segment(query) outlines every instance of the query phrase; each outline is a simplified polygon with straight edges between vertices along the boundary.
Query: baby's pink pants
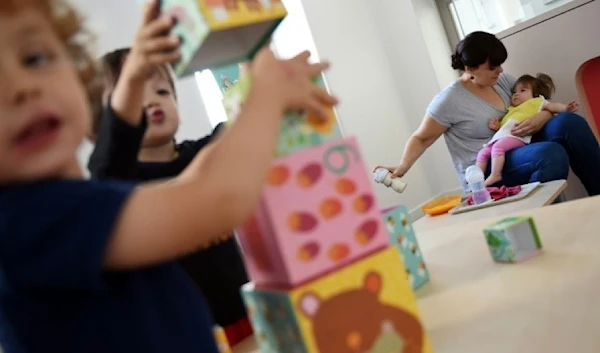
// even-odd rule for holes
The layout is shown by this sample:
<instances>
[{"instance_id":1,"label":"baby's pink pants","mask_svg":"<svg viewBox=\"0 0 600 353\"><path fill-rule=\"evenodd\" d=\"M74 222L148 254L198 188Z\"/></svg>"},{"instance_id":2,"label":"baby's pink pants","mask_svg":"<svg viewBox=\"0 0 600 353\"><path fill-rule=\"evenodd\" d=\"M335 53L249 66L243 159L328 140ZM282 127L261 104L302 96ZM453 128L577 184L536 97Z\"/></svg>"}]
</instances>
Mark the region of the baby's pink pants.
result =
<instances>
[{"instance_id":1,"label":"baby's pink pants","mask_svg":"<svg viewBox=\"0 0 600 353\"><path fill-rule=\"evenodd\" d=\"M525 145L526 143L519 139L509 136L501 138L486 146L478 153L477 158L477 162L487 162L491 158L493 158L504 155L505 153L509 151Z\"/></svg>"}]
</instances>

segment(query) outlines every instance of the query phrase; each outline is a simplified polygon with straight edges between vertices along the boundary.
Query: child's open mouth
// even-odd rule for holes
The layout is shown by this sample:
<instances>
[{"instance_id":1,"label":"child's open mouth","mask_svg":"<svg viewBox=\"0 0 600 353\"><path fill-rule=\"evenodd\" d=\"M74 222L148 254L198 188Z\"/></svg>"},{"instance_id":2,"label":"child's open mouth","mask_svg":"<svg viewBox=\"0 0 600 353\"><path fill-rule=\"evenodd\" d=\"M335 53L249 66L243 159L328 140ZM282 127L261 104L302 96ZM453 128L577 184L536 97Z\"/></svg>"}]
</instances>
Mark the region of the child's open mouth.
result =
<instances>
[{"instance_id":1,"label":"child's open mouth","mask_svg":"<svg viewBox=\"0 0 600 353\"><path fill-rule=\"evenodd\" d=\"M42 148L55 139L58 133L60 126L60 120L56 117L51 115L47 115L40 118L34 119L35 121L25 127L18 135L15 141L18 149L26 151Z\"/></svg>"},{"instance_id":2,"label":"child's open mouth","mask_svg":"<svg viewBox=\"0 0 600 353\"><path fill-rule=\"evenodd\" d=\"M149 119L148 117L149 122L157 124L164 122L166 117L163 111L159 109L152 111L149 115Z\"/></svg>"}]
</instances>

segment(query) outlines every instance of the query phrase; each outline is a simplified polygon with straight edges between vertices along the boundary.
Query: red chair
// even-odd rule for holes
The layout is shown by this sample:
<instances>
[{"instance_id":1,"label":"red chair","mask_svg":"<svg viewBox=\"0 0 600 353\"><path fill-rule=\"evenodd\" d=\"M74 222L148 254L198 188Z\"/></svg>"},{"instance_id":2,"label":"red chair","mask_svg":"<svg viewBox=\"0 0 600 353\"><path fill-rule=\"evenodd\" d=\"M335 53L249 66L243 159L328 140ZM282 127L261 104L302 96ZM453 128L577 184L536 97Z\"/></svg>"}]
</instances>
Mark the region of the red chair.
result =
<instances>
[{"instance_id":1,"label":"red chair","mask_svg":"<svg viewBox=\"0 0 600 353\"><path fill-rule=\"evenodd\" d=\"M577 71L576 76L576 84L578 92L581 98L581 105L585 112L586 117L597 139L600 141L598 128L600 125L600 57L596 57L582 64Z\"/></svg>"}]
</instances>

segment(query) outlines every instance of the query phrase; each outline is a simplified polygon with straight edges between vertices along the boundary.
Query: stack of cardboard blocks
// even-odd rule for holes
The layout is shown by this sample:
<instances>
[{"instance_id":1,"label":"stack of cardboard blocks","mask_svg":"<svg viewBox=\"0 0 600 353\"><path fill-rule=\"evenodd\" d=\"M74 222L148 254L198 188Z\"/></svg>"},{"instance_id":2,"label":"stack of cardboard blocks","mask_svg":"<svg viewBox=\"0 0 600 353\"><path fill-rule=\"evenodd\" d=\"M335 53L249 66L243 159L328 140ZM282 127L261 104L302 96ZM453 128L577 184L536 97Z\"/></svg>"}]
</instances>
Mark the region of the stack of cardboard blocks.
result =
<instances>
[{"instance_id":1,"label":"stack of cardboard blocks","mask_svg":"<svg viewBox=\"0 0 600 353\"><path fill-rule=\"evenodd\" d=\"M288 113L282 120L276 153L278 157L271 170L259 207L249 221L237 231L252 282L241 289L262 352L383 353L430 353L431 347L419 318L416 301L398 250L390 245L382 215L377 205L356 138L344 138L332 107L325 120L303 113ZM174 69L180 77L204 68L249 59L265 41L286 14L280 0L163 0L161 10L179 18L174 32L183 38L182 60ZM227 91L224 101L229 119L234 120L247 96L251 83L249 77L242 77L237 84ZM387 221L394 239L400 234L408 234L401 213L396 212L391 217L398 217L399 230L391 226L391 221ZM415 249L400 239L399 249ZM315 82L325 88L324 78L318 77ZM412 233L411 243L417 243Z\"/></svg>"},{"instance_id":2,"label":"stack of cardboard blocks","mask_svg":"<svg viewBox=\"0 0 600 353\"><path fill-rule=\"evenodd\" d=\"M243 250L246 264L252 282L241 288L261 352L382 352L432 352L419 317L417 306L400 253L421 256L405 208L395 208L382 217L373 192L365 163L356 138L343 138L334 110L330 109L326 121L300 113L290 113L283 117L276 154L277 158L270 172L259 207L249 221L236 231ZM248 77L244 77L225 95L226 109L234 120L251 84ZM415 273L413 285L417 287L427 280L427 273L421 260L412 269ZM401 251L388 243L391 235ZM324 85L323 79L319 78L316 83Z\"/></svg>"}]
</instances>

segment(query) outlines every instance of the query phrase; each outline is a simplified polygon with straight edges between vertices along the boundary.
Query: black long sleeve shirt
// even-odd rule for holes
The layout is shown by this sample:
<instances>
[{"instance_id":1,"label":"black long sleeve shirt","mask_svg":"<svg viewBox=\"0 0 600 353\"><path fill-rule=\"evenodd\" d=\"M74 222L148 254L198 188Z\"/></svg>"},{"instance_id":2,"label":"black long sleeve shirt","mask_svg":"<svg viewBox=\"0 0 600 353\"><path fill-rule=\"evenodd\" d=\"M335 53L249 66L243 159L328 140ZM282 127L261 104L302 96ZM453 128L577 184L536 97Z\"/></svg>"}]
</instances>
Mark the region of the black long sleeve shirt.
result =
<instances>
[{"instance_id":1,"label":"black long sleeve shirt","mask_svg":"<svg viewBox=\"0 0 600 353\"><path fill-rule=\"evenodd\" d=\"M144 118L139 126L133 126L121 120L109 106L104 112L96 145L89 162L88 166L93 178L138 181L142 182L173 178L184 170L202 148L209 144L224 126L222 123L216 126L212 134L195 141L186 141L176 145L177 156L170 162L139 162L137 158L147 126ZM228 326L247 316L240 294L240 286L249 281L235 238L231 237L224 241L180 259L180 263L200 288L207 299L216 322L222 326Z\"/></svg>"}]
</instances>

